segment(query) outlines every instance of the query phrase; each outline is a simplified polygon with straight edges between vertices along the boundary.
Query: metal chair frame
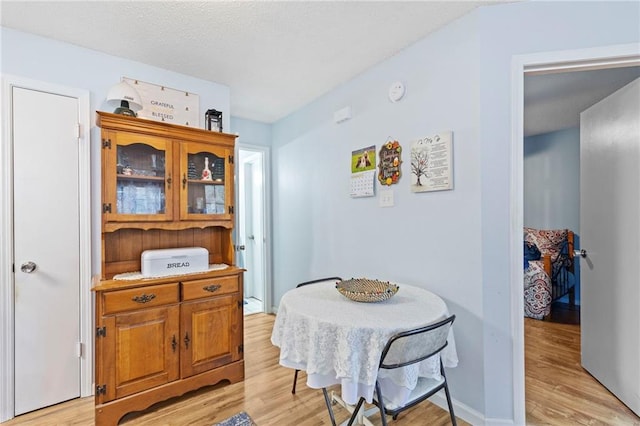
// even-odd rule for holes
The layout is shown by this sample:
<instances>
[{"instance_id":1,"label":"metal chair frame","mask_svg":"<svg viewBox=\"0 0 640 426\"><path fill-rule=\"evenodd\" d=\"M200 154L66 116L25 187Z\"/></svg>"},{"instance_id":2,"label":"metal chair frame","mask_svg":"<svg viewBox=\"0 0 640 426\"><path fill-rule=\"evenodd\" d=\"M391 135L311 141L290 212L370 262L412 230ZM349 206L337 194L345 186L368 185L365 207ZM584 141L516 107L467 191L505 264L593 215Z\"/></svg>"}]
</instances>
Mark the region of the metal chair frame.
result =
<instances>
[{"instance_id":1,"label":"metal chair frame","mask_svg":"<svg viewBox=\"0 0 640 426\"><path fill-rule=\"evenodd\" d=\"M299 283L296 287L297 288L308 285L322 282L331 281L342 281L342 277L326 277L328 278L324 278L316 279ZM300 370L296 369L294 374L293 385L291 393L294 394L296 393L296 386L297 382L298 374Z\"/></svg>"},{"instance_id":2,"label":"metal chair frame","mask_svg":"<svg viewBox=\"0 0 640 426\"><path fill-rule=\"evenodd\" d=\"M379 381L376 379L373 404L377 406L380 412L383 426L387 426L386 416L389 415L395 420L399 413L420 403L434 395L435 393L444 388L452 425L457 426L457 425L445 372L440 358L440 370L443 380L441 384L430 389L419 397L402 406L392 409L388 409L384 404L383 395ZM441 352L447 345L446 337L436 348L427 354L405 362L390 364L385 363L385 359L395 341L402 338L422 333L427 333L432 331L441 327L445 327L449 328L455 320L455 314L443 320L427 326L399 333L391 337L385 346L380 359L379 365L379 369L394 369L404 367L424 360ZM348 425L352 425L357 418L360 410L366 399L362 396L355 407L349 420ZM335 425L335 420L333 410L325 387L323 389L326 403L331 419L333 425Z\"/></svg>"}]
</instances>

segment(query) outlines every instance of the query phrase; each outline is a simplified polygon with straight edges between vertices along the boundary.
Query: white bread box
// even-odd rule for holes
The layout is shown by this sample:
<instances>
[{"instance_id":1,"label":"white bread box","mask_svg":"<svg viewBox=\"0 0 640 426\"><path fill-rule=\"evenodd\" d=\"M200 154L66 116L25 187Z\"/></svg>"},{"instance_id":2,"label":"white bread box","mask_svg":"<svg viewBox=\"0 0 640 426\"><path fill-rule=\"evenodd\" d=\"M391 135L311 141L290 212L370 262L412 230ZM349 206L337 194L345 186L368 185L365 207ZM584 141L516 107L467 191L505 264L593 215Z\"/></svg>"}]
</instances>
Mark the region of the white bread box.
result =
<instances>
[{"instance_id":1,"label":"white bread box","mask_svg":"<svg viewBox=\"0 0 640 426\"><path fill-rule=\"evenodd\" d=\"M200 247L189 247L187 248L180 248L147 250L143 251L141 257L141 272L144 277L158 277L206 271L209 267L209 254L207 249Z\"/></svg>"}]
</instances>

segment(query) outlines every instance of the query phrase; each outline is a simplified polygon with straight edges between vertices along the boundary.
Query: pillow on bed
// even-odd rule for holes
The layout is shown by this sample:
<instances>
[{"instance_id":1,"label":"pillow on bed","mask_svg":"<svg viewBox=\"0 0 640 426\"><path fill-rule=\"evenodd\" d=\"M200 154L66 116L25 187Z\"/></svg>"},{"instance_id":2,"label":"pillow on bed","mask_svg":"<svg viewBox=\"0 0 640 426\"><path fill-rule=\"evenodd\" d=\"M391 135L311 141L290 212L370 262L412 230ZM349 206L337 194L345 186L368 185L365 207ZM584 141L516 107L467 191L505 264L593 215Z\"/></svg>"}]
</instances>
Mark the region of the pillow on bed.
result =
<instances>
[{"instance_id":1,"label":"pillow on bed","mask_svg":"<svg viewBox=\"0 0 640 426\"><path fill-rule=\"evenodd\" d=\"M550 255L552 259L555 259L561 251L567 239L568 229L546 230L541 230L524 227L524 240L533 244L538 248L543 255Z\"/></svg>"},{"instance_id":2,"label":"pillow on bed","mask_svg":"<svg viewBox=\"0 0 640 426\"><path fill-rule=\"evenodd\" d=\"M528 241L524 241L524 267L525 269L529 267L529 260L540 260L541 256L540 251L536 245Z\"/></svg>"}]
</instances>

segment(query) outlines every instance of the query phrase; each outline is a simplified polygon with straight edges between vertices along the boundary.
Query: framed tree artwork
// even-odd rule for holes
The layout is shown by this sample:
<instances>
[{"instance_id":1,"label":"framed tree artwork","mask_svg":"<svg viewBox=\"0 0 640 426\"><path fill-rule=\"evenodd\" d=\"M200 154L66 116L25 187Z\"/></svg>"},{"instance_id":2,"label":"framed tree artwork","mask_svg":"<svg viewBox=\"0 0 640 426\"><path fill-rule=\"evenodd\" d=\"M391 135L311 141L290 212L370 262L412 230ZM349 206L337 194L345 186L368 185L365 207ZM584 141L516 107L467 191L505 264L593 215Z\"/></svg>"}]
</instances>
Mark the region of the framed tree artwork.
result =
<instances>
[{"instance_id":1,"label":"framed tree artwork","mask_svg":"<svg viewBox=\"0 0 640 426\"><path fill-rule=\"evenodd\" d=\"M452 131L440 133L414 141L411 146L411 192L423 192L447 190L453 189L452 135Z\"/></svg>"}]
</instances>

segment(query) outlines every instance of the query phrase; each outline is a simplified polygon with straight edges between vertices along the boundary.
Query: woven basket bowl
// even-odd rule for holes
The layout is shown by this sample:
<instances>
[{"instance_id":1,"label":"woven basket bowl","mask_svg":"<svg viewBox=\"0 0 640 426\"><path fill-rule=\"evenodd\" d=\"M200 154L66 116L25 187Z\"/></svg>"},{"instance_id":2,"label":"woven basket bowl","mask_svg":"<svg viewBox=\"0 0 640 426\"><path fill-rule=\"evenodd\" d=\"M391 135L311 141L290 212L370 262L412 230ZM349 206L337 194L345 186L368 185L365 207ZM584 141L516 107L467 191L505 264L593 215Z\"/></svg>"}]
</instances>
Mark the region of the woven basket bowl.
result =
<instances>
[{"instance_id":1,"label":"woven basket bowl","mask_svg":"<svg viewBox=\"0 0 640 426\"><path fill-rule=\"evenodd\" d=\"M356 302L378 302L386 300L396 294L399 288L396 284L392 284L388 282L384 282L376 280L364 279L351 279L349 280L341 281L336 284L336 289L344 296Z\"/></svg>"}]
</instances>

